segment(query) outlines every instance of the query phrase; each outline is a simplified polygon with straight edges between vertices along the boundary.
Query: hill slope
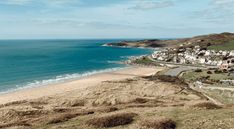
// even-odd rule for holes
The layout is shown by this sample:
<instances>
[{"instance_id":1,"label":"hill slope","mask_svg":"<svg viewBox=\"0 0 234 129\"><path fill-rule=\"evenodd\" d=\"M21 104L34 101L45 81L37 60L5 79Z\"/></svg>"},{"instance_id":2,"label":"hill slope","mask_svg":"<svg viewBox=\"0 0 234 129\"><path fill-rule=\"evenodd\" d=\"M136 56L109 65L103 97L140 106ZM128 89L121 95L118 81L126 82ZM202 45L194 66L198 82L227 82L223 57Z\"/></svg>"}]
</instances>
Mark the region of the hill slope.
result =
<instances>
[{"instance_id":1,"label":"hill slope","mask_svg":"<svg viewBox=\"0 0 234 129\"><path fill-rule=\"evenodd\" d=\"M230 33L226 32L225 33L217 34L213 34L207 35L197 36L190 38L177 39L169 40L161 40L157 39L149 40L131 41L124 41L117 43L108 43L105 45L109 46L128 47L148 47L152 48L163 47L177 47L181 45L182 44L186 46L187 45L195 45L206 46L221 45L234 41L234 33Z\"/></svg>"}]
</instances>

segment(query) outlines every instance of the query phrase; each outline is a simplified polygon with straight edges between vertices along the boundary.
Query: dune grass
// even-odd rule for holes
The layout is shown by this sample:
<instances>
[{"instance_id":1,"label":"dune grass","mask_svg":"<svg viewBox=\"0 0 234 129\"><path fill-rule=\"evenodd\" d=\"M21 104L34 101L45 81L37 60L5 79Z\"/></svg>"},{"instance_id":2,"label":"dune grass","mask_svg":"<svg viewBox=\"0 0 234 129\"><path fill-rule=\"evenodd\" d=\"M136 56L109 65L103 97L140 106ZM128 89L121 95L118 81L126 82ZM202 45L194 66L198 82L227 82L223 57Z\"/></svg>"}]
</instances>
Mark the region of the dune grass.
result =
<instances>
[{"instance_id":1,"label":"dune grass","mask_svg":"<svg viewBox=\"0 0 234 129\"><path fill-rule=\"evenodd\" d=\"M145 119L139 122L136 128L141 129L175 129L176 127L176 122L173 121L173 120L166 118L149 118L151 119L147 118L149 119Z\"/></svg>"},{"instance_id":2,"label":"dune grass","mask_svg":"<svg viewBox=\"0 0 234 129\"><path fill-rule=\"evenodd\" d=\"M196 103L191 106L191 107L198 108L211 109L220 109L221 107L211 102L198 102L200 103Z\"/></svg>"},{"instance_id":3,"label":"dune grass","mask_svg":"<svg viewBox=\"0 0 234 129\"><path fill-rule=\"evenodd\" d=\"M97 128L114 127L116 126L125 125L129 124L135 120L133 118L137 115L134 113L118 113L116 114L112 114L104 116L98 117L93 118L87 121L86 124L92 126L96 127Z\"/></svg>"}]
</instances>

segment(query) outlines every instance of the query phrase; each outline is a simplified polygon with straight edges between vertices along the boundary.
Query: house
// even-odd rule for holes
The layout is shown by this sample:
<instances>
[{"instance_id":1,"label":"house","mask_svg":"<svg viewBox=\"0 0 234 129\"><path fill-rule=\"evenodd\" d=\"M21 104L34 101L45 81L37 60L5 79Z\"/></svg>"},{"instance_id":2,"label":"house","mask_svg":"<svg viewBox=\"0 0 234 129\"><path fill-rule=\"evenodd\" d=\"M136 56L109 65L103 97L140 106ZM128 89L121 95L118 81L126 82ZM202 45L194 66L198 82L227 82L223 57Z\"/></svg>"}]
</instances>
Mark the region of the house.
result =
<instances>
[{"instance_id":1,"label":"house","mask_svg":"<svg viewBox=\"0 0 234 129\"><path fill-rule=\"evenodd\" d=\"M206 61L206 59L204 58L200 58L199 61L199 63L204 64Z\"/></svg>"},{"instance_id":2,"label":"house","mask_svg":"<svg viewBox=\"0 0 234 129\"><path fill-rule=\"evenodd\" d=\"M194 49L199 50L202 48L199 46L195 46Z\"/></svg>"},{"instance_id":3,"label":"house","mask_svg":"<svg viewBox=\"0 0 234 129\"><path fill-rule=\"evenodd\" d=\"M226 51L222 51L222 55L225 56L229 53Z\"/></svg>"},{"instance_id":4,"label":"house","mask_svg":"<svg viewBox=\"0 0 234 129\"><path fill-rule=\"evenodd\" d=\"M180 62L181 64L185 64L186 62L185 58L180 58Z\"/></svg>"},{"instance_id":5,"label":"house","mask_svg":"<svg viewBox=\"0 0 234 129\"><path fill-rule=\"evenodd\" d=\"M211 51L206 51L204 56L210 56L211 55Z\"/></svg>"},{"instance_id":6,"label":"house","mask_svg":"<svg viewBox=\"0 0 234 129\"><path fill-rule=\"evenodd\" d=\"M230 50L229 56L230 56L234 57L234 50L232 50L231 52Z\"/></svg>"},{"instance_id":7,"label":"house","mask_svg":"<svg viewBox=\"0 0 234 129\"><path fill-rule=\"evenodd\" d=\"M228 63L224 62L219 65L219 69L224 70L228 70L228 66L229 67Z\"/></svg>"}]
</instances>

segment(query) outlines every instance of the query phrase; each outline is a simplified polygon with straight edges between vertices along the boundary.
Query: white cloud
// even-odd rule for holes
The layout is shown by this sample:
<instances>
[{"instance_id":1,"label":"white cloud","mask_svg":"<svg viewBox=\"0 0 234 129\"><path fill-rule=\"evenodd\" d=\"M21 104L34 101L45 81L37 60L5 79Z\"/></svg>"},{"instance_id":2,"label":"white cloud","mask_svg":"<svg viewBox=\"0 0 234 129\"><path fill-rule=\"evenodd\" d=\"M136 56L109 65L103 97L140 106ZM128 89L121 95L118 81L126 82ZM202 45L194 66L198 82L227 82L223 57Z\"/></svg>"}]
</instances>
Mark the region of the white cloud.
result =
<instances>
[{"instance_id":1,"label":"white cloud","mask_svg":"<svg viewBox=\"0 0 234 129\"><path fill-rule=\"evenodd\" d=\"M154 9L163 8L173 6L174 4L172 1L168 0L157 1L153 1L149 0L151 1L138 1L135 6L130 9L134 9L145 10Z\"/></svg>"},{"instance_id":2,"label":"white cloud","mask_svg":"<svg viewBox=\"0 0 234 129\"><path fill-rule=\"evenodd\" d=\"M213 0L213 4L220 5L227 5L231 3L232 5L234 2L234 0Z\"/></svg>"},{"instance_id":3,"label":"white cloud","mask_svg":"<svg viewBox=\"0 0 234 129\"><path fill-rule=\"evenodd\" d=\"M1 2L0 0L0 4L14 5L24 5L28 4L32 2L32 0L4 0L6 1L3 0Z\"/></svg>"},{"instance_id":4,"label":"white cloud","mask_svg":"<svg viewBox=\"0 0 234 129\"><path fill-rule=\"evenodd\" d=\"M64 7L66 5L75 5L80 4L82 3L78 0L41 0L41 4L42 3L47 6L52 7Z\"/></svg>"},{"instance_id":5,"label":"white cloud","mask_svg":"<svg viewBox=\"0 0 234 129\"><path fill-rule=\"evenodd\" d=\"M47 6L52 6L54 7L68 5L68 4L70 5L80 3L80 0L1 0L0 3L0 4L13 5L20 5L18 6L26 5L34 3L38 3L43 4Z\"/></svg>"},{"instance_id":6,"label":"white cloud","mask_svg":"<svg viewBox=\"0 0 234 129\"><path fill-rule=\"evenodd\" d=\"M207 8L203 10L195 12L194 15L197 18L199 18L204 21L215 24L219 24L219 26L224 26L228 25L233 24L234 12L234 0L212 0Z\"/></svg>"}]
</instances>

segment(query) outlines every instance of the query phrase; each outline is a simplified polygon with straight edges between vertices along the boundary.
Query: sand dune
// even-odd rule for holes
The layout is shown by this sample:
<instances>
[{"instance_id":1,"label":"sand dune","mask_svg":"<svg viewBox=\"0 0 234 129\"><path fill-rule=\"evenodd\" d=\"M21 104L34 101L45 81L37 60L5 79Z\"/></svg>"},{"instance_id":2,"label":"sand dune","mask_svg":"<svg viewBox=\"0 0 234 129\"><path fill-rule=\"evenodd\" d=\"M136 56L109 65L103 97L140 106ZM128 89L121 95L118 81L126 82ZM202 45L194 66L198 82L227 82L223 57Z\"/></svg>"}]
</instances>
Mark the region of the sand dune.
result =
<instances>
[{"instance_id":1,"label":"sand dune","mask_svg":"<svg viewBox=\"0 0 234 129\"><path fill-rule=\"evenodd\" d=\"M131 67L129 68L128 68L112 72L108 72L99 74L97 74L79 79L67 82L56 84L44 86L34 88L30 88L10 93L0 95L0 104L8 103L8 102L24 100L30 99L34 99L46 96L48 96L65 93L68 92L75 90L82 89L89 87L94 86L103 81L108 81L118 80L135 77L140 76L148 75L156 73L156 72L161 70L164 68L156 67L158 68L146 67Z\"/></svg>"}]
</instances>

